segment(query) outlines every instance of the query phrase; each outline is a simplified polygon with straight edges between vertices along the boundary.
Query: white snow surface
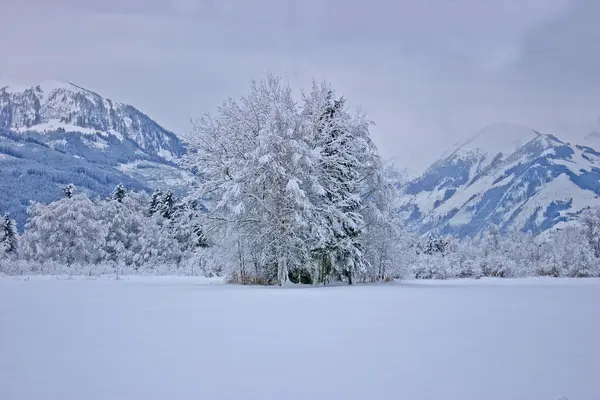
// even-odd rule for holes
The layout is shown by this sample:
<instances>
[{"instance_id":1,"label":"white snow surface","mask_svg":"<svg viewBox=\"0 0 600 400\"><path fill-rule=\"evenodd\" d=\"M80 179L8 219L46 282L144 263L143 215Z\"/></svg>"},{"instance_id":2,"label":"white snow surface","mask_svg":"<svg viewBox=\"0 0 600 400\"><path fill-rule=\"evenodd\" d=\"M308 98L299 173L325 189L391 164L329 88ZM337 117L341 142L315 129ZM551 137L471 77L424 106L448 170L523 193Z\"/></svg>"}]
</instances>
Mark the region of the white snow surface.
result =
<instances>
[{"instance_id":1,"label":"white snow surface","mask_svg":"<svg viewBox=\"0 0 600 400\"><path fill-rule=\"evenodd\" d=\"M322 399L454 399L591 400L600 398L600 349L597 338L600 327L600 279L555 279L424 281L349 287L247 287L219 284L218 280L177 277L151 277L115 279L60 279L44 277L0 277L0 399Z\"/></svg>"}]
</instances>

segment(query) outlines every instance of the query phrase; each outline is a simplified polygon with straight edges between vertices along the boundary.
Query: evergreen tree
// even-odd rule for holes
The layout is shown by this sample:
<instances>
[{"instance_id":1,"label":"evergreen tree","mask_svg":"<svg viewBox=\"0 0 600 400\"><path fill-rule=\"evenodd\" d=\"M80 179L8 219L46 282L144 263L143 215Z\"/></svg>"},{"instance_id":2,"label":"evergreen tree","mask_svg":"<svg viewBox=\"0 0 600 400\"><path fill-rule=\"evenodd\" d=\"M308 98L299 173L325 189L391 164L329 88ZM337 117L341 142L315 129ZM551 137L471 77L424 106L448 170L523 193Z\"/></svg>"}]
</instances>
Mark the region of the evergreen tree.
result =
<instances>
[{"instance_id":1,"label":"evergreen tree","mask_svg":"<svg viewBox=\"0 0 600 400\"><path fill-rule=\"evenodd\" d=\"M163 193L162 189L158 188L156 189L155 189L151 197L151 199L149 209L149 215L153 215L160 211L162 208Z\"/></svg>"},{"instance_id":2,"label":"evergreen tree","mask_svg":"<svg viewBox=\"0 0 600 400\"><path fill-rule=\"evenodd\" d=\"M17 247L17 235L16 224L15 220L9 218L8 212L0 221L1 222L0 227L0 252L12 253L16 253Z\"/></svg>"},{"instance_id":3,"label":"evergreen tree","mask_svg":"<svg viewBox=\"0 0 600 400\"><path fill-rule=\"evenodd\" d=\"M117 185L112 194L112 199L117 201L121 203L126 195L126 189L121 183Z\"/></svg>"},{"instance_id":4,"label":"evergreen tree","mask_svg":"<svg viewBox=\"0 0 600 400\"><path fill-rule=\"evenodd\" d=\"M63 190L64 193L67 198L72 198L75 192L75 188L74 184L68 184Z\"/></svg>"},{"instance_id":5,"label":"evergreen tree","mask_svg":"<svg viewBox=\"0 0 600 400\"><path fill-rule=\"evenodd\" d=\"M332 90L325 84L319 86L314 83L312 92L305 98L304 117L313 134L312 144L319 155L316 174L320 196L314 200L317 206L320 223L318 227L320 239L314 250L317 255L332 266L333 272L346 278L351 285L354 274L363 274L370 265L365 255L361 237L365 224L363 212L365 197L377 189L364 183L371 181L372 176L381 166L381 161L369 136L369 122L361 115L350 115L345 108L345 98L336 99Z\"/></svg>"},{"instance_id":6,"label":"evergreen tree","mask_svg":"<svg viewBox=\"0 0 600 400\"><path fill-rule=\"evenodd\" d=\"M175 205L172 191L168 190L161 202L160 207L161 214L164 218L169 219L171 219L175 209Z\"/></svg>"}]
</instances>

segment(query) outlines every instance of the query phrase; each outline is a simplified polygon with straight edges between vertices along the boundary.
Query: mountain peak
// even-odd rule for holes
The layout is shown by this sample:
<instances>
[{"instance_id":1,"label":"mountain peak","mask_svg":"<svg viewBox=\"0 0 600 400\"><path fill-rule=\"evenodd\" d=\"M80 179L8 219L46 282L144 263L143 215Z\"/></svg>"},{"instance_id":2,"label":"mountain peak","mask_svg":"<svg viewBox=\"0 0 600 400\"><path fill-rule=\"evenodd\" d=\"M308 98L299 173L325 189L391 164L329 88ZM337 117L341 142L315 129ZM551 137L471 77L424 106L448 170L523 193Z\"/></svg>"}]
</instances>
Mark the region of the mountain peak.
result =
<instances>
[{"instance_id":1,"label":"mountain peak","mask_svg":"<svg viewBox=\"0 0 600 400\"><path fill-rule=\"evenodd\" d=\"M444 156L429 167L424 174L405 185L405 196L400 210L406 215L407 226L414 226L420 233L433 232L463 236L473 236L479 234L491 223L496 224L503 231L514 229L535 233L541 232L563 223L570 223L587 207L600 203L600 157L593 147L585 147L569 144L552 135L539 133L531 129L509 124L494 124L483 129L470 139L459 146L452 154Z\"/></svg>"},{"instance_id":2,"label":"mountain peak","mask_svg":"<svg viewBox=\"0 0 600 400\"><path fill-rule=\"evenodd\" d=\"M35 132L47 134L54 132L73 132L89 135L101 134L105 137L114 136L120 141L129 140L135 143L143 151L150 155L162 157L171 160L182 154L183 149L180 141L173 133L165 129L146 115L132 106L107 99L96 93L69 82L53 80L48 80L31 85L19 85L0 83L0 128L5 128L15 132Z\"/></svg>"},{"instance_id":3,"label":"mountain peak","mask_svg":"<svg viewBox=\"0 0 600 400\"><path fill-rule=\"evenodd\" d=\"M0 91L8 93L21 93L31 89L42 93L50 93L56 90L86 90L69 82L57 80L45 80L37 83L19 84L3 80L0 80Z\"/></svg>"},{"instance_id":4,"label":"mountain peak","mask_svg":"<svg viewBox=\"0 0 600 400\"><path fill-rule=\"evenodd\" d=\"M494 156L500 153L506 156L512 153L522 146L538 137L539 133L530 128L518 125L506 123L496 123L487 126L475 133L471 138L464 142L457 144L450 154L474 152L485 155Z\"/></svg>"}]
</instances>

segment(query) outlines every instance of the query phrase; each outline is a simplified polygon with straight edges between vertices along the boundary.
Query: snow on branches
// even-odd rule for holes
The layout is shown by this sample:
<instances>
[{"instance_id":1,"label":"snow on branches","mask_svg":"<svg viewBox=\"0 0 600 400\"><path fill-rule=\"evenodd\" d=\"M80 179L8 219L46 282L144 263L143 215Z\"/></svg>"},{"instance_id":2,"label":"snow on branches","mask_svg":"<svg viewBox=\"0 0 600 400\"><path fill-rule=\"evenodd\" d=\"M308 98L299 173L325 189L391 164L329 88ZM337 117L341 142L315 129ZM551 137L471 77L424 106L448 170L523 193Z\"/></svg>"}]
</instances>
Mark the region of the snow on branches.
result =
<instances>
[{"instance_id":1,"label":"snow on branches","mask_svg":"<svg viewBox=\"0 0 600 400\"><path fill-rule=\"evenodd\" d=\"M238 100L230 99L221 106L216 117L207 116L196 123L187 144L190 149L184 164L198 172L198 181L192 196L208 200L207 229L223 238L234 238L239 274L246 275L246 264L252 264L253 276L269 283L284 284L291 276L311 275L312 279L324 282L334 277L342 278L351 283L354 276L365 274L369 266L364 239L366 202L381 188L373 185L381 163L375 147L369 137L369 122L362 115L350 113L345 107L345 99L337 98L327 84L314 84L311 92L304 95L301 106L294 101L291 89L271 74L265 80L252 83L248 94Z\"/></svg>"}]
</instances>

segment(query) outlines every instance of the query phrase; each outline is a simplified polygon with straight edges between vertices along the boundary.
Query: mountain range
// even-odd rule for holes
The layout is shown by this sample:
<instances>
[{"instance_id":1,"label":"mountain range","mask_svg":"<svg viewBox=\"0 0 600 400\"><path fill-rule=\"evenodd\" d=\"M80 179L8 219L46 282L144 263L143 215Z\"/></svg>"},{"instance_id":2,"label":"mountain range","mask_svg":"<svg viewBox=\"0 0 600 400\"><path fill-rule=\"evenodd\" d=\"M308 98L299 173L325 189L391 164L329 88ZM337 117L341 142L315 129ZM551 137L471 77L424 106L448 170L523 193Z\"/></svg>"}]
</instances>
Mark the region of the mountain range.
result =
<instances>
[{"instance_id":1,"label":"mountain range","mask_svg":"<svg viewBox=\"0 0 600 400\"><path fill-rule=\"evenodd\" d=\"M176 165L176 159L185 153L185 147L179 138L133 106L113 101L91 91L70 83L53 81L46 81L39 84L27 87L0 85L0 212L8 211L22 229L26 216L26 209L30 200L50 202L62 195L62 187L69 183L93 195L106 197L119 182L132 189L149 191L158 185L178 187L190 177Z\"/></svg>"},{"instance_id":2,"label":"mountain range","mask_svg":"<svg viewBox=\"0 0 600 400\"><path fill-rule=\"evenodd\" d=\"M494 223L503 232L519 230L536 234L572 223L586 208L600 204L600 154L590 146L596 140L600 145L600 135L594 134L586 136L585 144L575 144L564 141L553 135L541 133L529 128L508 124L494 124L483 129L467 141L458 145L446 152L420 176L405 183L402 187L403 196L400 206L404 219L405 226L421 234L450 234L461 237L477 235Z\"/></svg>"}]
</instances>

